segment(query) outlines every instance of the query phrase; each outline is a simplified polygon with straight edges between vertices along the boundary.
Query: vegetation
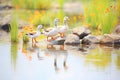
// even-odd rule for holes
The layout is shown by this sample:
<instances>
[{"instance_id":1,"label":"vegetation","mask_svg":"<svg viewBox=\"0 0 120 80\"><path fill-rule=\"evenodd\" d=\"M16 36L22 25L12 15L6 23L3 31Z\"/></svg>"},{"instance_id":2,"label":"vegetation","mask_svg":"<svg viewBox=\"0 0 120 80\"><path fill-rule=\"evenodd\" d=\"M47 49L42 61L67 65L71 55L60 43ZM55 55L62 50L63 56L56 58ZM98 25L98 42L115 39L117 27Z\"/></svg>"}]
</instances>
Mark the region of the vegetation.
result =
<instances>
[{"instance_id":1,"label":"vegetation","mask_svg":"<svg viewBox=\"0 0 120 80\"><path fill-rule=\"evenodd\" d=\"M92 30L94 34L101 34L110 33L117 24L119 23L118 20L120 16L120 4L119 6L120 0L88 0L81 0L79 1L83 2L84 8L84 14L80 13L74 14L69 14L64 12L63 9L61 9L60 10L56 12L49 10L45 11L40 9L48 9L50 8L52 4L52 0L43 0L45 1L39 0L34 1L30 0L12 0L12 2L16 9L16 13L13 15L20 15L16 17L18 17L23 20L27 22L31 25L32 24L34 29L37 25L42 24L43 24L45 28L50 27L54 26L53 25L54 18L58 17L61 21L60 24L63 24L63 18L66 14L67 15L70 17L69 25L71 29L72 28L82 25L85 25ZM14 35L15 36L11 36L11 40L14 41L16 40L17 42L17 37L16 37L18 32L17 27L15 28L13 27L17 26L17 22L15 16L12 17L14 17L12 22L11 23L12 27L13 26L11 31L12 35L14 34ZM63 8L64 4L67 1L61 0L55 0L53 1L58 2L58 5L62 8ZM24 42L28 41L28 38L23 34L29 31L24 30L22 36ZM18 8L25 8L25 10L18 10ZM16 34L15 35L14 32L15 31ZM33 10L28 10L31 9Z\"/></svg>"},{"instance_id":2,"label":"vegetation","mask_svg":"<svg viewBox=\"0 0 120 80\"><path fill-rule=\"evenodd\" d=\"M11 32L10 30L11 37L11 41L14 42L18 42L18 25L16 15L14 15L12 20L10 24L11 26Z\"/></svg>"},{"instance_id":3,"label":"vegetation","mask_svg":"<svg viewBox=\"0 0 120 80\"><path fill-rule=\"evenodd\" d=\"M89 2L85 1L83 1L84 3L84 7L85 15L84 13L85 17L85 23L90 23L91 28L94 29L102 30L101 33L110 33L114 27L117 23L117 5L116 3L118 2L111 0L98 0L100 1L96 0L90 0Z\"/></svg>"},{"instance_id":4,"label":"vegetation","mask_svg":"<svg viewBox=\"0 0 120 80\"><path fill-rule=\"evenodd\" d=\"M17 52L18 54L18 44L14 43L12 43L11 46L11 61L13 65L14 68L16 68L17 59L18 55Z\"/></svg>"},{"instance_id":5,"label":"vegetation","mask_svg":"<svg viewBox=\"0 0 120 80\"><path fill-rule=\"evenodd\" d=\"M51 5L52 0L34 0L36 1L32 0L12 0L12 3L16 9L20 8L27 9L48 9L52 6ZM19 4L18 5L18 3L19 3Z\"/></svg>"}]
</instances>

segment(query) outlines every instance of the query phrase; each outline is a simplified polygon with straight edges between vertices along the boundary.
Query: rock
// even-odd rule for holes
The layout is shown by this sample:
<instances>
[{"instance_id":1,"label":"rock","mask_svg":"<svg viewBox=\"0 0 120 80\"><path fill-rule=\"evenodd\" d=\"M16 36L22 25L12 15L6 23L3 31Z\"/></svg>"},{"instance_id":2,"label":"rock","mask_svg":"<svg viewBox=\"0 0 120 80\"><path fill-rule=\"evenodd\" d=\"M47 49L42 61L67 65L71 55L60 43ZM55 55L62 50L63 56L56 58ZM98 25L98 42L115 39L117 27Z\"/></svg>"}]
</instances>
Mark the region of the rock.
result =
<instances>
[{"instance_id":1,"label":"rock","mask_svg":"<svg viewBox=\"0 0 120 80\"><path fill-rule=\"evenodd\" d=\"M11 15L7 15L1 19L0 20L0 25L2 25L9 24L12 18L12 16Z\"/></svg>"},{"instance_id":2,"label":"rock","mask_svg":"<svg viewBox=\"0 0 120 80\"><path fill-rule=\"evenodd\" d=\"M79 37L78 36L73 34L70 34L66 37L65 44L70 45L79 45L80 43Z\"/></svg>"},{"instance_id":3,"label":"rock","mask_svg":"<svg viewBox=\"0 0 120 80\"><path fill-rule=\"evenodd\" d=\"M98 40L95 36L91 35L87 35L89 36L84 37L82 41L82 44L88 44L95 43L99 43L99 38Z\"/></svg>"},{"instance_id":4,"label":"rock","mask_svg":"<svg viewBox=\"0 0 120 80\"><path fill-rule=\"evenodd\" d=\"M117 27L116 25L115 31L114 29L113 34L120 34L120 25L119 25Z\"/></svg>"},{"instance_id":5,"label":"rock","mask_svg":"<svg viewBox=\"0 0 120 80\"><path fill-rule=\"evenodd\" d=\"M65 36L64 38L58 37L57 39L47 43L47 44L56 45L64 45L65 40Z\"/></svg>"},{"instance_id":6,"label":"rock","mask_svg":"<svg viewBox=\"0 0 120 80\"><path fill-rule=\"evenodd\" d=\"M79 39L83 39L83 38L91 33L91 32L87 27L83 26L82 27L78 27L73 29L72 32L74 34L80 37L79 38Z\"/></svg>"},{"instance_id":7,"label":"rock","mask_svg":"<svg viewBox=\"0 0 120 80\"><path fill-rule=\"evenodd\" d=\"M10 24L5 24L1 26L1 29L7 32L10 32L11 27Z\"/></svg>"},{"instance_id":8,"label":"rock","mask_svg":"<svg viewBox=\"0 0 120 80\"><path fill-rule=\"evenodd\" d=\"M115 34L104 34L104 36L100 39L100 43L104 43L102 44L109 43L114 43L116 41L120 40L120 36Z\"/></svg>"}]
</instances>

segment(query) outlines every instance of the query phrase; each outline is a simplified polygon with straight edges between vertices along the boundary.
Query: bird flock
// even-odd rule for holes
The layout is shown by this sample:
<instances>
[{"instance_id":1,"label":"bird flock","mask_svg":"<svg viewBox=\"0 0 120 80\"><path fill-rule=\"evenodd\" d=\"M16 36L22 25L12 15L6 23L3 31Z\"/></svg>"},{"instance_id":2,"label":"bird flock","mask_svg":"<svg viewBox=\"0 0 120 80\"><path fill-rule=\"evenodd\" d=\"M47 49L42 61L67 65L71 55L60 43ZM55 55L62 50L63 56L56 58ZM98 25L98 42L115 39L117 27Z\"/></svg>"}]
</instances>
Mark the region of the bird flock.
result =
<instances>
[{"instance_id":1,"label":"bird flock","mask_svg":"<svg viewBox=\"0 0 120 80\"><path fill-rule=\"evenodd\" d=\"M59 37L64 38L67 31L68 31L69 27L67 23L67 21L71 20L68 18L70 17L65 16L63 20L63 25L59 25L58 27L58 23L61 21L57 18L55 18L54 21L54 27L51 29L43 30L41 33L40 30L41 29L44 27L42 25L38 25L36 32L33 33L32 31L32 33L30 32L25 35L28 35L31 39L32 37L32 43L36 43L37 42L36 38L40 36L42 34L46 36L47 37L47 41L50 42L57 39L58 37L55 36L59 35Z\"/></svg>"}]
</instances>

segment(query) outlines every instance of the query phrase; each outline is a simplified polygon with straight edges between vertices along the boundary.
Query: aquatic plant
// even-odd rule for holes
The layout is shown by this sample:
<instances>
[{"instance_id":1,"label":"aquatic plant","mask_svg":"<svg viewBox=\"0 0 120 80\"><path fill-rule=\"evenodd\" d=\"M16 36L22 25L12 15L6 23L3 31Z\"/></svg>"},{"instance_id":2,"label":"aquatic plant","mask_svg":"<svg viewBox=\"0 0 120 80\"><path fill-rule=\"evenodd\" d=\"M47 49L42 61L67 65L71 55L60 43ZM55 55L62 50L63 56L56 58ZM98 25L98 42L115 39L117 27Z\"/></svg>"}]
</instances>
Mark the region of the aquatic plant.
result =
<instances>
[{"instance_id":1,"label":"aquatic plant","mask_svg":"<svg viewBox=\"0 0 120 80\"><path fill-rule=\"evenodd\" d=\"M17 58L18 54L17 56L18 50L18 44L16 43L11 43L11 61L14 68L15 70L16 66Z\"/></svg>"},{"instance_id":2,"label":"aquatic plant","mask_svg":"<svg viewBox=\"0 0 120 80\"><path fill-rule=\"evenodd\" d=\"M18 42L18 25L16 15L14 15L10 24L11 26L10 35L11 33L11 41L14 42Z\"/></svg>"}]
</instances>

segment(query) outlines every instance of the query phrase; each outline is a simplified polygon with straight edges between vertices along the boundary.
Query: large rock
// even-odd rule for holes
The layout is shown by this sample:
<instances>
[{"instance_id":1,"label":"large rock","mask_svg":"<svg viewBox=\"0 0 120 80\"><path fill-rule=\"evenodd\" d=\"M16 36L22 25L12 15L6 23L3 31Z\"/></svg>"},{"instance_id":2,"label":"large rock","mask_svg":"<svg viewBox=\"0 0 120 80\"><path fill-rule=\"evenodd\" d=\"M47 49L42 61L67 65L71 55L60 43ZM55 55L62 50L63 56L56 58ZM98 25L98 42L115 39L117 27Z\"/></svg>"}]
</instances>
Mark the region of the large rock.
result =
<instances>
[{"instance_id":1,"label":"large rock","mask_svg":"<svg viewBox=\"0 0 120 80\"><path fill-rule=\"evenodd\" d=\"M0 19L0 25L2 25L9 24L12 18L12 16L11 15L7 15L3 17Z\"/></svg>"},{"instance_id":2,"label":"large rock","mask_svg":"<svg viewBox=\"0 0 120 80\"><path fill-rule=\"evenodd\" d=\"M70 45L76 45L80 44L80 41L78 36L73 34L70 34L66 37L65 44Z\"/></svg>"},{"instance_id":3,"label":"large rock","mask_svg":"<svg viewBox=\"0 0 120 80\"><path fill-rule=\"evenodd\" d=\"M92 35L87 35L89 36L84 37L82 41L83 44L88 44L95 43L99 43L99 39L96 39L98 38Z\"/></svg>"},{"instance_id":4,"label":"large rock","mask_svg":"<svg viewBox=\"0 0 120 80\"><path fill-rule=\"evenodd\" d=\"M102 38L100 39L100 43L104 43L102 44L109 43L114 43L119 41L120 40L120 36L115 34L104 34Z\"/></svg>"},{"instance_id":5,"label":"large rock","mask_svg":"<svg viewBox=\"0 0 120 80\"><path fill-rule=\"evenodd\" d=\"M80 37L79 38L79 39L83 39L83 38L91 33L91 32L87 27L83 26L82 27L78 27L73 29L72 32L74 34Z\"/></svg>"},{"instance_id":6,"label":"large rock","mask_svg":"<svg viewBox=\"0 0 120 80\"><path fill-rule=\"evenodd\" d=\"M116 26L116 27L113 33L116 34L120 34L120 25Z\"/></svg>"}]
</instances>

